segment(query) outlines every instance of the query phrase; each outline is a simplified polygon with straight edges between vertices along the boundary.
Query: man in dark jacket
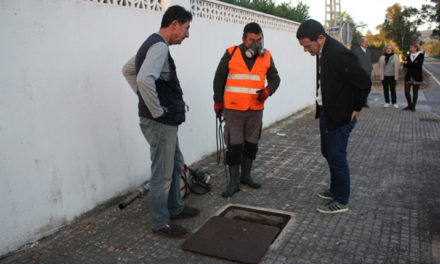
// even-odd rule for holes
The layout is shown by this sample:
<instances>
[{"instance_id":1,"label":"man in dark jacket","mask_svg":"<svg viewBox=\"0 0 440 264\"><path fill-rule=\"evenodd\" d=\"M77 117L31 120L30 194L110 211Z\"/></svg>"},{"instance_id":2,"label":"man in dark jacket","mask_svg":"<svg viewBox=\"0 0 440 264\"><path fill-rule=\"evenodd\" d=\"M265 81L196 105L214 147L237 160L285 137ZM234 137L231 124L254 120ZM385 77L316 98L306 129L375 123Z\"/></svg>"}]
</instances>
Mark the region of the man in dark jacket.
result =
<instances>
[{"instance_id":1,"label":"man in dark jacket","mask_svg":"<svg viewBox=\"0 0 440 264\"><path fill-rule=\"evenodd\" d=\"M365 71L370 78L371 78L371 74L373 69L371 57L371 54L368 48L368 40L365 36L361 38L360 46L352 52L354 52L354 53L357 57L361 66Z\"/></svg>"},{"instance_id":2,"label":"man in dark jacket","mask_svg":"<svg viewBox=\"0 0 440 264\"><path fill-rule=\"evenodd\" d=\"M317 208L320 213L339 213L348 211L348 205L350 190L350 174L347 159L347 147L350 133L359 119L359 113L370 91L370 81L353 53L347 49L340 43L326 34L321 24L311 19L302 23L297 31L297 38L304 51L317 56L317 82L316 103L317 109L316 116L319 120L321 139L321 150L329 165L331 178L330 189L318 193L319 198L330 200L330 202Z\"/></svg>"},{"instance_id":3,"label":"man in dark jacket","mask_svg":"<svg viewBox=\"0 0 440 264\"><path fill-rule=\"evenodd\" d=\"M357 57L362 68L363 68L367 75L370 80L370 85L371 83L371 76L373 68L372 64L371 55L371 54L368 48L368 40L365 36L361 38L360 47L356 48L353 52ZM367 101L366 99L364 107L368 107Z\"/></svg>"}]
</instances>

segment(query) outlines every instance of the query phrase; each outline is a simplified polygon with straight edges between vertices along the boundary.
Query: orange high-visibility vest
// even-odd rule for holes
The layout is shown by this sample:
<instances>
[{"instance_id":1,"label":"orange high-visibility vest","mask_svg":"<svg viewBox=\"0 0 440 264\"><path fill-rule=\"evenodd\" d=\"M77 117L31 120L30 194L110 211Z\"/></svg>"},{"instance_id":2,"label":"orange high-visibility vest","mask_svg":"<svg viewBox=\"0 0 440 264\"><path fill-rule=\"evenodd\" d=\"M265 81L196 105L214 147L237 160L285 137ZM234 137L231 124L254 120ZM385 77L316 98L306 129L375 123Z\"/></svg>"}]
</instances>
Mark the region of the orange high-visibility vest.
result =
<instances>
[{"instance_id":1,"label":"orange high-visibility vest","mask_svg":"<svg viewBox=\"0 0 440 264\"><path fill-rule=\"evenodd\" d=\"M226 83L224 93L224 105L225 109L245 111L249 109L254 110L259 110L264 109L264 104L257 100L258 95L257 91L265 88L265 83L267 70L270 68L270 60L271 56L269 51L267 50L264 57L258 55L251 72L249 70L243 58L239 47L236 48L234 54L232 54L233 51L236 46L233 46L227 49L232 56L229 62L229 72Z\"/></svg>"}]
</instances>

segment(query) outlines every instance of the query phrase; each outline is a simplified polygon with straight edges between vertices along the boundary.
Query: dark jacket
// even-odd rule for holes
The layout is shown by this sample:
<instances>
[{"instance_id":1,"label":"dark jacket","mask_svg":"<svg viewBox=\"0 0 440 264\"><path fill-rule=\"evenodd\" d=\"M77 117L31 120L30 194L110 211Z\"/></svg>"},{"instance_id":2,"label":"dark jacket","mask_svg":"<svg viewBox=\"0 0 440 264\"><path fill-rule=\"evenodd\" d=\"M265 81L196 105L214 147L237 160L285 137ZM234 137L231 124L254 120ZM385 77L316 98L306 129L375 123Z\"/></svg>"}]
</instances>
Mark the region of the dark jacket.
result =
<instances>
[{"instance_id":1,"label":"dark jacket","mask_svg":"<svg viewBox=\"0 0 440 264\"><path fill-rule=\"evenodd\" d=\"M328 130L334 130L350 122L353 111L360 111L365 102L370 90L370 80L361 67L356 56L339 42L327 35L326 40L321 55L320 60L317 55L317 62L320 62L321 68L321 89L326 126ZM316 116L317 118L320 110L318 107Z\"/></svg>"},{"instance_id":2,"label":"dark jacket","mask_svg":"<svg viewBox=\"0 0 440 264\"><path fill-rule=\"evenodd\" d=\"M157 118L153 118L139 91L137 92L139 100L138 108L139 112L139 116L146 117L168 125L173 125L175 126L179 125L185 121L185 103L183 100L183 93L176 73L176 69L173 58L169 52L168 57L171 73L171 77L169 81L158 79L155 81L156 89L160 103L164 110L165 114ZM161 36L155 33L150 36L142 45L137 52L135 63L136 71L137 75L144 61L149 48L156 43L161 42L165 42Z\"/></svg>"},{"instance_id":3,"label":"dark jacket","mask_svg":"<svg viewBox=\"0 0 440 264\"><path fill-rule=\"evenodd\" d=\"M371 78L371 74L373 69L370 52L367 48L365 53L360 46L359 48L355 49L353 53L356 55L362 68L364 69L369 78Z\"/></svg>"},{"instance_id":4,"label":"dark jacket","mask_svg":"<svg viewBox=\"0 0 440 264\"><path fill-rule=\"evenodd\" d=\"M424 60L424 54L420 53L415 59L414 61L411 61L411 57L410 59L411 54L408 55L404 64L404 68L408 69L405 75L405 82L411 81L411 77L414 81L418 82L422 82L423 80L422 67Z\"/></svg>"}]
</instances>

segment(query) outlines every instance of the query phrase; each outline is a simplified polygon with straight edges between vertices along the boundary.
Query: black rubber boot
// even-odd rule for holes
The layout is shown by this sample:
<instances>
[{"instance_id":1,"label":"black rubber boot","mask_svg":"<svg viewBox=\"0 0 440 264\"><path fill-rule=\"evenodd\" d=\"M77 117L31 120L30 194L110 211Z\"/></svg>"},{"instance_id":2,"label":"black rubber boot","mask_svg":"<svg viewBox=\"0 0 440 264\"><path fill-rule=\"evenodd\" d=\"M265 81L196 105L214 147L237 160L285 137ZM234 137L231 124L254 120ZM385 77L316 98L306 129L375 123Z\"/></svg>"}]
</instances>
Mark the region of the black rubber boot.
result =
<instances>
[{"instance_id":1,"label":"black rubber boot","mask_svg":"<svg viewBox=\"0 0 440 264\"><path fill-rule=\"evenodd\" d=\"M230 181L226 189L222 194L223 197L229 197L233 196L236 192L240 191L240 187L239 182L240 182L239 165L230 165L229 167Z\"/></svg>"},{"instance_id":2,"label":"black rubber boot","mask_svg":"<svg viewBox=\"0 0 440 264\"><path fill-rule=\"evenodd\" d=\"M253 188L260 188L261 186L261 184L257 182L254 181L251 175L251 170L253 161L250 159L246 157L244 157L241 164L241 176L240 183L247 185Z\"/></svg>"}]
</instances>

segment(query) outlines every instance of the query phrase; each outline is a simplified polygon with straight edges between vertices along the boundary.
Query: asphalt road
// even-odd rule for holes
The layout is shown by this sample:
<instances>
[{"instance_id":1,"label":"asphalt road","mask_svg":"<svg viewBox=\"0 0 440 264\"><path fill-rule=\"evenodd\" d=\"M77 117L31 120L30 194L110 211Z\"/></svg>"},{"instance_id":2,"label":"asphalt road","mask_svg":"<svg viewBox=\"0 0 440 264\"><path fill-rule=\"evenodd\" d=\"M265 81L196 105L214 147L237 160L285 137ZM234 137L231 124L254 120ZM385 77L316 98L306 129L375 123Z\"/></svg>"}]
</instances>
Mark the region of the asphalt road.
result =
<instances>
[{"instance_id":1,"label":"asphalt road","mask_svg":"<svg viewBox=\"0 0 440 264\"><path fill-rule=\"evenodd\" d=\"M440 59L428 57L425 58L424 66L425 70L430 76L429 80L425 80L427 84L427 88L422 90L425 96L426 100L426 104L430 106L435 113L440 114Z\"/></svg>"}]
</instances>

